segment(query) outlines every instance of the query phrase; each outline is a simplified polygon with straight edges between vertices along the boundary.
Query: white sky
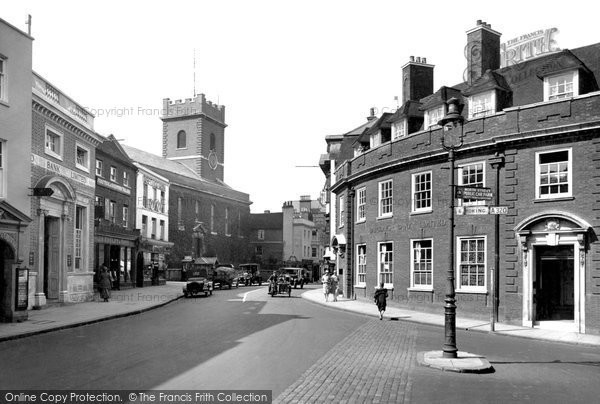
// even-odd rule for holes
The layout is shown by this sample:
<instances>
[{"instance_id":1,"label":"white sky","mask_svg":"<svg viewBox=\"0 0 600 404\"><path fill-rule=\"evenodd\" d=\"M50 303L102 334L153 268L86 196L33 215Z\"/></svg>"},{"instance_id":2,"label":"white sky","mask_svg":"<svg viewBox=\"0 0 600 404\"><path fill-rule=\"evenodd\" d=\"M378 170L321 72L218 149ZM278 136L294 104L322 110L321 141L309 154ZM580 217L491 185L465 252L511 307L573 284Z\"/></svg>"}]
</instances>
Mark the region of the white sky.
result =
<instances>
[{"instance_id":1,"label":"white sky","mask_svg":"<svg viewBox=\"0 0 600 404\"><path fill-rule=\"evenodd\" d=\"M113 115L108 117L96 113L95 129L103 135L113 134L126 144L161 155L162 122L153 110L161 110L163 98L180 99L193 97L193 55L196 48L196 93L205 93L208 99L226 106L225 181L234 188L250 194L252 212L279 211L284 200L296 200L305 193L317 198L325 182L320 168L296 168L297 164L318 166L319 156L326 151L325 135L344 133L363 123L371 106L381 112L395 108L394 96L401 96L401 68L411 55L424 57L435 66L434 88L460 83L466 64L463 52L466 43L466 33L481 18L502 34L502 42L535 30L556 27L561 31L556 37L559 48L574 48L600 42L597 2L553 1L526 2L438 1L409 2L385 0L355 1L212 0L180 1L55 1L0 0L0 17L26 32L26 14L32 14L33 69L85 107Z\"/></svg>"}]
</instances>

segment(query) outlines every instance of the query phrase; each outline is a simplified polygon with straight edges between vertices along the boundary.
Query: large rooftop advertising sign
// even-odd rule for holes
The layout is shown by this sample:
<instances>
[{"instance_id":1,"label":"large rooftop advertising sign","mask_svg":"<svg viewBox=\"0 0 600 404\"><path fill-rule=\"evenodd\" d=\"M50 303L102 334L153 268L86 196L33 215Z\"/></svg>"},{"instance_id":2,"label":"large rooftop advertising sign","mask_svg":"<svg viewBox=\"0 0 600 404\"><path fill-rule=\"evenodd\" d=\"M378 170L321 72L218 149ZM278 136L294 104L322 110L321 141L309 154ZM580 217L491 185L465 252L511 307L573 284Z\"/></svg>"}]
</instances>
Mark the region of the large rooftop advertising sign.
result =
<instances>
[{"instance_id":1,"label":"large rooftop advertising sign","mask_svg":"<svg viewBox=\"0 0 600 404\"><path fill-rule=\"evenodd\" d=\"M558 47L554 37L560 31L556 28L548 28L521 35L506 42L501 44L501 67L505 67L514 65L543 55L549 53L562 50Z\"/></svg>"}]
</instances>

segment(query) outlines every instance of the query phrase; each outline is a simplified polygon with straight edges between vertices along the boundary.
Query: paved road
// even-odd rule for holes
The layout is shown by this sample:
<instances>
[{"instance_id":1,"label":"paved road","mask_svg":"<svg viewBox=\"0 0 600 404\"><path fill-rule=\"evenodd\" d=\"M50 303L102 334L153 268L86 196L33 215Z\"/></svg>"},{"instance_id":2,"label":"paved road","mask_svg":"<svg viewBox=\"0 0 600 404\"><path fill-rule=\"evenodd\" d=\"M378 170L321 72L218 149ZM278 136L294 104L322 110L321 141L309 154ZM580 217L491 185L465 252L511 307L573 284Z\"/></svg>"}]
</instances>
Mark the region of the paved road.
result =
<instances>
[{"instance_id":1,"label":"paved road","mask_svg":"<svg viewBox=\"0 0 600 404\"><path fill-rule=\"evenodd\" d=\"M79 389L271 389L277 402L328 403L346 402L383 403L417 402L474 403L534 402L545 403L597 402L600 373L600 353L597 348L543 342L475 332L458 332L458 349L485 355L495 368L495 373L482 375L456 374L418 366L416 362L416 352L441 349L443 328L399 321L385 321L331 309L308 302L298 297L268 297L264 289L241 288L228 291L218 291L211 297L182 300L144 314L18 340L0 343L0 389L54 388Z\"/></svg>"},{"instance_id":2,"label":"paved road","mask_svg":"<svg viewBox=\"0 0 600 404\"><path fill-rule=\"evenodd\" d=\"M269 297L265 288L245 288L217 291L212 296L180 300L164 307L138 315L12 341L0 342L0 389L62 388L67 389L185 389L262 389L273 390L274 397L296 380L303 372L353 330L370 319L364 316L344 314L309 303L299 297L300 290L294 291L292 298L285 296ZM248 294L246 301L242 301L244 293L257 290Z\"/></svg>"}]
</instances>

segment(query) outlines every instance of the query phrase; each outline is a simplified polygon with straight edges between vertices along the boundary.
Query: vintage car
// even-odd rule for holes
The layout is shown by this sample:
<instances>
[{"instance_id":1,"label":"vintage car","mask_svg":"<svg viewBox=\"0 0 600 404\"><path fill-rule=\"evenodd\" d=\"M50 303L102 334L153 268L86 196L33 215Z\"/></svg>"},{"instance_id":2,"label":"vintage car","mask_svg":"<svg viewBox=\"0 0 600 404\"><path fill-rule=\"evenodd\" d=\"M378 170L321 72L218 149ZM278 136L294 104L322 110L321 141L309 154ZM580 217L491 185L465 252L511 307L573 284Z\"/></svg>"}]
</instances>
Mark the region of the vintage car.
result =
<instances>
[{"instance_id":1,"label":"vintage car","mask_svg":"<svg viewBox=\"0 0 600 404\"><path fill-rule=\"evenodd\" d=\"M290 283L294 288L298 287L303 288L305 282L304 273L304 268L300 268L286 267L288 268L283 268L279 271L290 276Z\"/></svg>"},{"instance_id":2,"label":"vintage car","mask_svg":"<svg viewBox=\"0 0 600 404\"><path fill-rule=\"evenodd\" d=\"M213 285L218 286L221 290L224 286L228 286L231 290L232 286L239 287L239 280L237 276L236 270L230 267L221 266L214 269L212 279Z\"/></svg>"},{"instance_id":3,"label":"vintage car","mask_svg":"<svg viewBox=\"0 0 600 404\"><path fill-rule=\"evenodd\" d=\"M291 292L290 277L284 274L283 274L276 280L270 280L269 286L268 293L273 297L278 294L287 294L289 298L291 296Z\"/></svg>"},{"instance_id":4,"label":"vintage car","mask_svg":"<svg viewBox=\"0 0 600 404\"><path fill-rule=\"evenodd\" d=\"M212 295L213 289L213 283L206 278L198 276L200 277L189 277L185 286L183 286L183 292L185 297L191 297L203 293L206 295L204 296Z\"/></svg>"},{"instance_id":5,"label":"vintage car","mask_svg":"<svg viewBox=\"0 0 600 404\"><path fill-rule=\"evenodd\" d=\"M247 264L243 264L239 265L239 269L242 273L242 276L240 278L240 283L249 286L255 284L262 285L263 280L260 274L259 265L257 264L249 263Z\"/></svg>"}]
</instances>

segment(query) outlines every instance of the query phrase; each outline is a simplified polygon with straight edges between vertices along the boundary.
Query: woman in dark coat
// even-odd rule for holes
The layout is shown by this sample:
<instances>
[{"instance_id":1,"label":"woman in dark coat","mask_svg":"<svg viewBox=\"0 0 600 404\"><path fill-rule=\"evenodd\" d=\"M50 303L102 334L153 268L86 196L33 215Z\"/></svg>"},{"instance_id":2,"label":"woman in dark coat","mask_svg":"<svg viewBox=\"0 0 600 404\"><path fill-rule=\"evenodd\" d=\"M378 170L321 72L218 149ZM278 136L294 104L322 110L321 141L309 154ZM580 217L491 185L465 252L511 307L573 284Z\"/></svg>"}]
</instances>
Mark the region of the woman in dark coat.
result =
<instances>
[{"instance_id":1,"label":"woman in dark coat","mask_svg":"<svg viewBox=\"0 0 600 404\"><path fill-rule=\"evenodd\" d=\"M110 297L110 290L112 286L111 278L106 266L102 264L101 271L99 281L99 287L101 296L104 300L104 302L108 302Z\"/></svg>"},{"instance_id":2,"label":"woman in dark coat","mask_svg":"<svg viewBox=\"0 0 600 404\"><path fill-rule=\"evenodd\" d=\"M376 305L377 305L380 315L380 320L384 319L383 318L383 313L385 312L386 308L386 300L388 296L387 289L384 288L384 284L382 281L380 284L380 288L377 289L374 296L374 300Z\"/></svg>"}]
</instances>

